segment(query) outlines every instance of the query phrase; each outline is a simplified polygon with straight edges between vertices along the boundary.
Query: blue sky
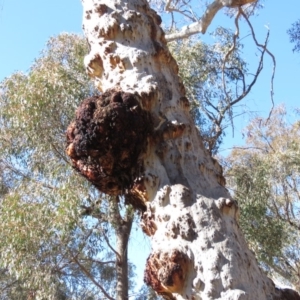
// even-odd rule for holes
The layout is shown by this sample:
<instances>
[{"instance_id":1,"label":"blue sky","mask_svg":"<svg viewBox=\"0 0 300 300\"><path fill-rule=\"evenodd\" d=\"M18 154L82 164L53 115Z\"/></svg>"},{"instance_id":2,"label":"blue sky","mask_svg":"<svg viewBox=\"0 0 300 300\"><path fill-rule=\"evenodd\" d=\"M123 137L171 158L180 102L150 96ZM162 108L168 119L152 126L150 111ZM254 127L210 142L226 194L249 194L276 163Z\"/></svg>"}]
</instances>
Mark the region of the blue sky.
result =
<instances>
[{"instance_id":1,"label":"blue sky","mask_svg":"<svg viewBox=\"0 0 300 300\"><path fill-rule=\"evenodd\" d=\"M1 41L0 54L0 80L14 72L20 70L26 72L46 43L49 37L64 32L82 33L82 8L80 0L57 0L47 1L29 0L25 1L15 0L0 0L0 37ZM264 9L260 11L259 16L251 19L260 42L263 42L267 32L266 25L271 29L269 48L276 58L277 68L274 85L274 104L285 103L289 109L297 106L299 102L300 88L299 76L300 64L300 54L291 52L293 47L289 42L289 38L286 32L293 22L300 18L300 0L289 0L288 4L282 5L282 2L266 0ZM247 105L240 110L255 111L259 114L266 116L271 108L270 91L270 78L272 70L272 61L268 58L264 65L264 69L256 85L244 104ZM247 114L235 120L235 136L232 138L232 133L229 129L223 149L229 148L236 144L242 144L240 131L246 126L249 118ZM225 26L234 29L233 20L226 17L220 11L208 31L219 25ZM249 37L244 39L246 44L244 57L251 65L255 59L255 49ZM249 29L241 31L240 37L248 35ZM202 39L208 42L211 38L207 33Z\"/></svg>"},{"instance_id":2,"label":"blue sky","mask_svg":"<svg viewBox=\"0 0 300 300\"><path fill-rule=\"evenodd\" d=\"M82 8L80 0L53 0L49 1L31 0L24 1L16 0L0 0L0 38L1 42L0 53L0 80L18 70L26 72L45 45L49 37L64 32L81 33ZM290 27L300 16L300 0L288 0L285 5L280 1L265 0L265 9L261 10L259 16L251 19L257 33L257 37L262 43L267 32L266 25L271 29L269 49L276 57L277 67L274 85L274 98L275 104L285 103L288 109L300 106L299 96L300 92L300 54L292 52L293 45L289 44L289 38L286 32ZM270 79L272 72L272 61L268 58L264 65L264 69L256 85L245 102L246 106L240 110L254 111L263 116L267 116L272 105L270 98ZM142 266L149 252L149 241L139 235L132 235L132 247L128 250L132 257L139 257L139 262L134 261ZM227 149L243 143L241 131L247 124L249 118L246 114L235 120L235 137L229 130L222 148ZM211 28L220 25L234 29L233 20L226 17L220 11ZM246 43L244 59L252 64L255 59L255 49L247 38ZM241 37L248 35L249 30L247 29L241 32ZM209 41L212 37L205 35L204 40ZM141 278L143 266L138 271ZM225 149L222 154L227 154Z\"/></svg>"}]
</instances>

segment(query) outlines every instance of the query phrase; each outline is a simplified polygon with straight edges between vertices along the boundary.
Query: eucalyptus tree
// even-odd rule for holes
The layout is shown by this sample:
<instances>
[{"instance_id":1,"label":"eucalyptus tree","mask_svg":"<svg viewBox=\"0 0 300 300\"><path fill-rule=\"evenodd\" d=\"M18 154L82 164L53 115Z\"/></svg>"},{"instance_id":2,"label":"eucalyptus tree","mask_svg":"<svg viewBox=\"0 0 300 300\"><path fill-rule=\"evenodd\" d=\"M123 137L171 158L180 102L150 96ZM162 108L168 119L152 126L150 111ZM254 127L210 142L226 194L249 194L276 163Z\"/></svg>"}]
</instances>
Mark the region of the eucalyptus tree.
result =
<instances>
[{"instance_id":1,"label":"eucalyptus tree","mask_svg":"<svg viewBox=\"0 0 300 300\"><path fill-rule=\"evenodd\" d=\"M62 34L49 40L47 46L26 74L18 72L13 74L1 83L0 122L0 213L1 217L0 240L1 295L7 294L8 299L97 299L102 298L113 299L116 295L116 288L119 279L117 274L114 230L127 223L131 226L133 218L132 209L119 216L119 204L113 208L105 196L100 193L80 176L74 173L65 153L65 132L77 106L83 98L95 93L95 89L85 73L83 59L88 50L86 40L81 36L70 34ZM129 277L133 277L133 267L129 265ZM116 215L118 223L112 221ZM134 284L130 279L129 288Z\"/></svg>"},{"instance_id":2,"label":"eucalyptus tree","mask_svg":"<svg viewBox=\"0 0 300 300\"><path fill-rule=\"evenodd\" d=\"M3 197L9 191L19 197L14 203L25 205L23 197L37 199L41 207L40 212L31 220L31 213L35 204L20 215L28 223L37 221L43 230L38 234L26 237L31 244L40 244L44 238L43 235L52 230L52 223L46 217L51 209L69 200L76 213L75 220L92 224L97 228L99 221L105 228L100 229L98 237L90 236L94 243L99 239L110 245L112 252L108 253L110 265L98 266L99 280L95 281L86 265L76 259L63 267L73 275L65 276L60 272L56 273L51 269L52 273L67 280L66 286L79 286L79 282L90 282L88 291L81 291L73 287L72 295L90 294L97 293L97 288L91 293L92 286L109 281L114 282L118 292L123 298L127 298L128 284L132 286L132 282L128 282L127 252L112 246L108 232L112 229L118 235L119 247L126 249L133 219L133 211L128 207L121 213L119 209L119 198L108 205L105 197L99 201L101 195L88 184L78 190L74 196L67 196L71 185L79 185L73 180L79 180L76 176L70 177L70 167L62 146L65 136L66 125L72 117L80 98L97 93L92 85L86 78L82 63L88 46L82 36L63 34L50 40L47 47L33 65L28 74L16 73L2 83L1 116L2 124L1 144L3 145L1 157L1 192ZM214 46L188 40L183 43L172 43L171 50L178 59L183 78L186 83L189 95L193 96L192 114L196 123L207 132L206 141L215 140L211 137L214 124L209 120L202 120L198 110L208 106L200 100L202 95L210 93L217 96L217 90L208 89L212 82L217 82L222 66L221 56L228 41L229 33L220 35L225 42L221 48L218 40ZM31 288L38 290L41 284L37 287L28 283L29 279L35 284L35 278L31 272L27 277L22 275L15 281L17 268L6 260L7 269L3 269L3 291L8 290L12 297L22 297L31 292ZM8 212L7 219L12 218L12 202L7 194L3 206ZM65 181L72 179L66 190L66 195L57 196L56 192ZM237 55L232 59L231 70L245 64ZM51 245L47 255L56 257L64 247L59 247L54 251ZM120 264L112 265L114 261L112 254L121 253ZM2 253L15 245L8 239ZM75 243L78 232L75 228L76 233L65 242ZM90 234L86 231L88 225L84 223L81 235ZM10 228L9 234L17 238L19 233ZM83 260L90 264L90 254ZM49 157L49 166L44 163L45 157ZM49 191L53 191L52 201L49 200ZM32 264L27 264L25 269L32 269ZM213 149L213 144L207 143L208 148ZM205 70L202 66L203 61L207 62ZM104 252L102 243L98 250ZM103 225L105 221L113 226ZM100 260L96 260L95 265L100 264ZM20 253L21 260L26 258ZM66 253L66 259L72 260ZM38 257L35 263L43 259ZM67 220L61 219L58 224ZM31 252L39 251L38 247ZM95 274L96 266L92 266ZM30 288L22 288L27 284ZM114 296L114 290L109 294ZM35 276L41 275L36 271ZM76 210L80 207L80 213Z\"/></svg>"},{"instance_id":3,"label":"eucalyptus tree","mask_svg":"<svg viewBox=\"0 0 300 300\"><path fill-rule=\"evenodd\" d=\"M148 2L143 0L127 1L84 0L84 29L91 49L85 60L88 73L94 79L96 86L103 94L85 99L78 107L75 119L68 127L67 152L75 168L101 191L113 196L123 193L128 202L141 211L142 229L151 237L152 251L147 261L145 273L145 282L166 299L293 299L299 299L299 295L291 290L279 290L258 266L253 253L249 250L238 225L238 207L226 189L222 169L218 163L203 146L202 139L194 124L190 114L190 106L182 81L178 75L178 66L168 49L165 42L197 32L204 32L216 13L223 7L237 8L236 21L241 16L248 20L242 5L256 2L252 0L238 1L226 1L216 0L209 5L201 18L177 33L166 35L160 26L161 19L154 10L150 9ZM241 96L245 95L254 84L255 80L248 85L243 80ZM260 45L263 54L268 51L265 45ZM263 66L260 61L257 75Z\"/></svg>"},{"instance_id":4,"label":"eucalyptus tree","mask_svg":"<svg viewBox=\"0 0 300 300\"><path fill-rule=\"evenodd\" d=\"M300 200L300 125L299 120L289 124L286 109L282 106L275 109L269 120L259 117L254 118L247 127L245 131L247 138L245 146L234 149L227 160L228 164L227 177L229 181L229 185L233 190L235 197L238 201L241 208L240 224L250 247L256 254L263 268L274 276L278 276L289 282L299 290L300 286L300 258L299 254L300 230L299 214Z\"/></svg>"}]
</instances>

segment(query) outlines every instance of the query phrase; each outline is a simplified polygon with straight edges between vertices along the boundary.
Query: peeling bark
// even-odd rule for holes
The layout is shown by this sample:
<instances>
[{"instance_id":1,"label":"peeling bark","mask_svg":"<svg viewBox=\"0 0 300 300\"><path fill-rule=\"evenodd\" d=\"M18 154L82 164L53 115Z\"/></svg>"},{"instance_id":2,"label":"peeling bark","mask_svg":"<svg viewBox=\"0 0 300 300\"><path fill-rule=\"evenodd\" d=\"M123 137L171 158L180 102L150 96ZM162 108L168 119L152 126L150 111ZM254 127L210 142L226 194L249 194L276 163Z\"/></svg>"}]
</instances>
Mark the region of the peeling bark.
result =
<instances>
[{"instance_id":1,"label":"peeling bark","mask_svg":"<svg viewBox=\"0 0 300 300\"><path fill-rule=\"evenodd\" d=\"M138 164L138 173L134 163L124 170L119 168L121 159L115 160L114 154L109 154L114 163L108 167L102 164L100 156L93 162L93 155L76 144L78 130L84 141L89 129L80 129L82 122L77 114L76 123L70 125L68 136L69 144L67 151L71 157L76 168L80 171L100 189L109 185L101 175L103 169L106 176L110 176L114 187L103 190L108 193L115 194L122 191L143 205L142 224L143 229L150 237L152 245L152 252L147 261L144 280L167 299L283 299L285 291L275 289L273 282L265 276L259 268L253 254L248 249L238 224L238 207L226 189L221 167L204 148L200 135L195 126L189 113L189 103L185 96L185 90L181 80L178 76L178 66L168 50L164 33L160 27L161 19L149 6L146 0L83 0L84 10L84 28L91 50L85 61L88 72L95 82L99 90L105 94L115 90L124 95L132 95L139 103L138 110L144 117L138 120L144 128L144 139L137 139L132 143L133 147L123 143L121 147L127 153L135 152L134 157ZM116 142L112 141L106 142L101 133L93 144L93 152L108 147L108 153L113 153L113 147L118 147L128 130L136 129L137 133L131 135L139 135L139 123L135 125L127 127ZM90 162L101 174L95 182L93 172L89 175L89 164L81 168L80 162ZM128 122L132 119L130 109L125 109L115 120ZM129 175L124 184L119 184L119 170ZM98 115L94 113L92 124L97 124ZM103 115L103 106L99 105L99 115ZM235 1L217 1L229 4ZM78 110L85 109L85 103ZM122 158L122 151L117 156Z\"/></svg>"}]
</instances>

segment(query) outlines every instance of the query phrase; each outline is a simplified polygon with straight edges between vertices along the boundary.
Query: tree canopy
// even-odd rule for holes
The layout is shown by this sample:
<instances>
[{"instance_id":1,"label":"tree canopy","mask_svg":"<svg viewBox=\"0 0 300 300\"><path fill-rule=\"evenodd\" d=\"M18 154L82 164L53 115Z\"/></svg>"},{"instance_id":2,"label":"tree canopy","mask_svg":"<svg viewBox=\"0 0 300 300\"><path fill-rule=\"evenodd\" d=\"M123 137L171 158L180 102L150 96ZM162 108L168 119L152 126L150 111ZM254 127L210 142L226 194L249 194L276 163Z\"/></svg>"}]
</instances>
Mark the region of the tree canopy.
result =
<instances>
[{"instance_id":1,"label":"tree canopy","mask_svg":"<svg viewBox=\"0 0 300 300\"><path fill-rule=\"evenodd\" d=\"M49 39L46 47L35 61L27 74L16 72L1 83L1 162L1 216L3 220L1 235L4 242L1 249L1 262L4 286L9 286L8 292L16 297L15 290L24 295L30 293L55 295L59 292L65 297L74 294L92 296L99 288L96 283L100 281L106 290L113 289L115 272L113 252L105 244L115 221L104 216L111 210L105 197L72 170L64 149L67 124L73 119L75 108L83 98L97 94L96 90L85 73L83 64L84 56L87 52L87 44L83 37L72 34L63 34ZM221 140L222 132L216 128L222 125L225 112L229 123L231 106L221 110L228 103L221 91L223 59L233 34L221 28L215 33L219 38L213 46L190 40L171 43L171 49L179 64L181 74L191 100L194 119L206 137L207 149L215 152ZM246 71L246 64L240 59L238 47L230 58L226 73L227 84L238 84L240 74ZM75 286L80 286L79 281L88 288L79 291ZM210 116L209 107L216 108L215 115ZM15 285L9 285L12 280Z\"/></svg>"},{"instance_id":2,"label":"tree canopy","mask_svg":"<svg viewBox=\"0 0 300 300\"><path fill-rule=\"evenodd\" d=\"M62 34L50 39L45 49L26 74L18 72L5 79L0 86L1 95L0 112L0 214L3 221L0 227L0 235L3 242L0 246L0 288L7 299L22 299L26 297L49 297L53 299L68 299L72 297L94 299L100 295L104 297L115 295L116 275L114 246L109 243L114 238L117 222L108 215L117 209L119 217L124 221L133 219L132 211L115 202L113 207L107 202L107 198L72 170L65 152L65 131L82 99L98 94L84 70L83 59L88 50L86 42L80 35ZM299 287L298 264L298 203L298 150L299 124L287 125L282 121L283 111L277 110L270 123L260 118L250 124L247 132L250 149L237 150L231 155L228 173L231 185L242 209L241 224L251 247L257 254L265 270L277 273ZM219 40L213 45L207 45L189 38L184 40L170 42L170 48L180 67L180 74L186 87L195 123L201 128L206 148L214 155L217 151L226 127L232 122L233 106L245 97L255 81L262 67L261 60L253 80L246 84L245 78L249 75L247 63L241 57L242 45L235 41L235 33L220 27L215 33ZM153 292L143 288L138 299L145 297L154 298ZM172 13L180 11L185 2L177 2L176 7L167 6ZM249 5L249 14L257 6ZM130 277L135 272L130 264ZM282 131L279 136L273 134L276 130ZM171 27L169 38L173 39ZM296 31L290 36L297 37ZM261 52L266 51L266 43Z\"/></svg>"},{"instance_id":3,"label":"tree canopy","mask_svg":"<svg viewBox=\"0 0 300 300\"><path fill-rule=\"evenodd\" d=\"M283 105L275 109L270 119L257 117L252 120L245 130L246 144L233 150L228 159L227 174L229 185L239 203L241 211L240 223L250 247L256 254L263 268L272 274L289 282L299 289L299 260L300 224L299 220L300 186L300 121L288 123L288 114Z\"/></svg>"},{"instance_id":4,"label":"tree canopy","mask_svg":"<svg viewBox=\"0 0 300 300\"><path fill-rule=\"evenodd\" d=\"M106 198L80 176L73 171L65 153L65 131L81 99L97 93L84 70L83 60L87 50L87 44L82 36L71 34L62 34L50 39L46 47L35 61L27 74L18 72L13 74L1 83L0 124L1 129L0 140L1 201L0 212L2 221L0 227L1 236L0 259L2 289L8 298L21 299L28 297L35 297L51 299L58 299L58 292L62 300L74 297L94 300L95 295L114 295L116 283L115 254L107 244L110 239L114 246L114 227L106 216L110 209ZM129 274L133 275L133 269L131 265Z\"/></svg>"}]
</instances>

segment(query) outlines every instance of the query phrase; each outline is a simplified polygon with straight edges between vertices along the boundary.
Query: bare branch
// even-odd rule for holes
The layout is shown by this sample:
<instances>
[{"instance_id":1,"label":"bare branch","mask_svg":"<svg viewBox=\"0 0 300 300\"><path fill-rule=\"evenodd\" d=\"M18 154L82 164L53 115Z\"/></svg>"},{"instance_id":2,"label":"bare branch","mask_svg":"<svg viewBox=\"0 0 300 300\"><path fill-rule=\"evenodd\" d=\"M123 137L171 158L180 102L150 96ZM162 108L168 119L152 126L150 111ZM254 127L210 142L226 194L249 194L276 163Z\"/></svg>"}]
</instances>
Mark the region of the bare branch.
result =
<instances>
[{"instance_id":1,"label":"bare branch","mask_svg":"<svg viewBox=\"0 0 300 300\"><path fill-rule=\"evenodd\" d=\"M236 49L236 42L239 35L239 26L238 21L239 17L241 14L240 10L239 10L235 18L235 21L236 31L233 37L233 43L232 45L226 54L224 60L223 59L222 72L222 77L223 87L226 97L226 99L230 99L229 94L228 96L227 90L225 78L225 69L226 63L228 60L233 51Z\"/></svg>"},{"instance_id":2,"label":"bare branch","mask_svg":"<svg viewBox=\"0 0 300 300\"><path fill-rule=\"evenodd\" d=\"M264 56L267 48L266 46L268 42L269 32L268 33L264 45L258 48L262 48L260 59L257 69L254 75L254 77L249 85L246 86L245 77L241 69L237 71L240 73L243 89L241 94L236 97L233 101L228 93L225 79L226 63L232 53L236 48L237 39L239 35L239 28L238 21L239 17L243 12L241 8L239 8L239 11L235 18L236 31L233 38L233 43L224 58L222 68L222 81L224 94L226 99L227 105L220 110L220 109L213 106L207 101L208 104L217 110L218 116L211 119L206 110L206 114L213 123L219 127L215 127L220 129L211 139L209 143L210 145L208 150L211 152L217 141L217 140L221 135L223 131L221 124L224 118L226 113L228 113L230 118L232 129L233 127L232 118L232 107L245 98L250 92L263 68ZM252 34L253 38L256 42L256 45L260 45L257 42L253 32ZM213 138L215 140L213 143ZM253 29L251 25L252 31Z\"/></svg>"},{"instance_id":3,"label":"bare branch","mask_svg":"<svg viewBox=\"0 0 300 300\"><path fill-rule=\"evenodd\" d=\"M15 284L18 283L18 280L14 280L16 281L13 281L10 283L6 285L2 288L1 289L0 291L3 293L4 293L4 291L10 288Z\"/></svg>"},{"instance_id":4,"label":"bare branch","mask_svg":"<svg viewBox=\"0 0 300 300\"><path fill-rule=\"evenodd\" d=\"M217 12L224 7L220 0L217 0L210 4L204 14L200 20L182 28L179 32L166 35L166 38L167 42L171 42L171 41L188 37L194 34L200 33L204 34Z\"/></svg>"},{"instance_id":5,"label":"bare branch","mask_svg":"<svg viewBox=\"0 0 300 300\"><path fill-rule=\"evenodd\" d=\"M171 7L167 10L170 12L175 12L179 13L188 18L192 20L193 21L197 20L193 17L192 17L188 14L187 14L185 10L180 10L176 8Z\"/></svg>"},{"instance_id":6,"label":"bare branch","mask_svg":"<svg viewBox=\"0 0 300 300\"><path fill-rule=\"evenodd\" d=\"M169 42L179 39L186 38L194 34L200 33L204 34L211 23L216 14L220 10L224 7L230 7L228 8L238 7L247 4L256 2L258 0L215 0L209 5L208 5L206 10L200 20L182 28L179 32L166 35L166 41ZM166 5L166 8L170 9L171 2L169 0Z\"/></svg>"},{"instance_id":7,"label":"bare branch","mask_svg":"<svg viewBox=\"0 0 300 300\"><path fill-rule=\"evenodd\" d=\"M91 258L81 258L82 261L85 261L99 264L103 265L110 264L115 264L116 262L115 260L107 261L101 261Z\"/></svg>"},{"instance_id":8,"label":"bare branch","mask_svg":"<svg viewBox=\"0 0 300 300\"><path fill-rule=\"evenodd\" d=\"M275 56L267 49L267 45L266 41L264 45L258 43L253 29L252 25L249 20L246 14L240 8L241 14L245 19L247 23L250 28L252 35L253 38L255 42L258 47L263 49L271 58L273 62L273 70L271 80L271 88L270 92L272 104L272 107L268 117L266 123L268 122L271 116L274 106L274 97L273 99L274 93L274 81L276 66L276 61ZM268 30L268 34L269 36L269 32Z\"/></svg>"},{"instance_id":9,"label":"bare branch","mask_svg":"<svg viewBox=\"0 0 300 300\"><path fill-rule=\"evenodd\" d=\"M169 12L170 6L172 2L172 0L167 0L165 6L165 11Z\"/></svg>"},{"instance_id":10,"label":"bare branch","mask_svg":"<svg viewBox=\"0 0 300 300\"><path fill-rule=\"evenodd\" d=\"M232 150L230 149L235 150L235 149L242 150L251 150L249 149L261 150L263 152L267 151L266 150L266 149L259 147L252 146L248 147L239 147L235 146L231 148L227 148L227 150Z\"/></svg>"},{"instance_id":11,"label":"bare branch","mask_svg":"<svg viewBox=\"0 0 300 300\"><path fill-rule=\"evenodd\" d=\"M251 82L248 86L246 86L244 74L242 76L243 92L239 95L237 95L237 98L233 100L228 102L226 106L222 110L222 112L218 110L219 116L214 121L215 124L219 124L220 129L222 127L220 126L226 112L228 112L231 120L232 129L233 128L231 111L233 106L239 102L247 96L250 92L257 80L259 75L263 69L264 55L266 53L270 54L273 59L274 63L274 67L271 81L272 83L272 92L271 96L273 105L274 107L273 96L273 83L275 68L275 58L267 48L267 46L269 35L269 31L268 31L264 44L260 44L258 43L251 23L246 15L240 7L235 19L236 31L233 38L233 44L228 51L225 56L223 63L222 70L222 74L223 88L227 101L230 97L227 91L226 83L225 78L225 66L230 56L236 47L237 39L239 35L239 30L238 21L240 14L246 19L248 24L251 30L251 34L254 41L257 47L261 50L261 54L257 69ZM215 135L214 138L218 138L222 133L222 128L220 133ZM240 69L239 73L243 73ZM209 149L210 151L213 149Z\"/></svg>"},{"instance_id":12,"label":"bare branch","mask_svg":"<svg viewBox=\"0 0 300 300\"><path fill-rule=\"evenodd\" d=\"M105 290L95 279L91 274L79 261L76 256L72 258L74 259L73 260L79 267L86 276L100 289L107 299L114 300L115 300L114 298L110 297L110 296Z\"/></svg>"},{"instance_id":13,"label":"bare branch","mask_svg":"<svg viewBox=\"0 0 300 300\"><path fill-rule=\"evenodd\" d=\"M166 3L165 7L165 11L171 13L172 13L172 19L173 17L173 12L175 12L179 13L188 18L192 21L195 22L197 21L197 19L193 12L193 11L191 8L188 12L185 8L184 10L179 10L181 9L174 7L176 6L171 6L172 0L168 0ZM186 8L186 7L190 7L187 3L183 1L183 6ZM175 5L177 4L176 2ZM173 25L173 22L172 23Z\"/></svg>"},{"instance_id":14,"label":"bare branch","mask_svg":"<svg viewBox=\"0 0 300 300\"><path fill-rule=\"evenodd\" d=\"M64 160L67 164L71 166L71 164L69 160L67 160L67 158L61 153L50 139L49 138L49 142L53 149L60 158Z\"/></svg>"},{"instance_id":15,"label":"bare branch","mask_svg":"<svg viewBox=\"0 0 300 300\"><path fill-rule=\"evenodd\" d=\"M104 238L109 248L114 252L118 259L122 258L121 257L121 256L112 246L109 241L109 239L106 235L104 231L102 231L103 235Z\"/></svg>"},{"instance_id":16,"label":"bare branch","mask_svg":"<svg viewBox=\"0 0 300 300\"><path fill-rule=\"evenodd\" d=\"M236 47L236 43L237 39L239 36L239 26L238 21L241 13L241 9L239 9L237 14L235 18L235 21L236 31L233 37L233 43L231 47L227 53L226 54L223 62L222 71L222 75L223 87L226 97L226 101L228 101L230 103L230 98L227 92L227 90L225 78L225 66L227 61L229 57L232 53ZM228 109L229 113L230 120L233 134L234 136L234 130L232 112L232 106L233 105L229 105ZM243 81L243 86L245 89L245 84Z\"/></svg>"},{"instance_id":17,"label":"bare branch","mask_svg":"<svg viewBox=\"0 0 300 300\"><path fill-rule=\"evenodd\" d=\"M17 175L22 176L22 177L27 179L31 181L36 183L41 186L50 189L55 189L56 187L49 184L45 183L40 180L36 179L29 175L24 173L24 172L16 168L7 162L2 159L0 159L0 164L1 162L4 166L5 167L10 170Z\"/></svg>"},{"instance_id":18,"label":"bare branch","mask_svg":"<svg viewBox=\"0 0 300 300\"><path fill-rule=\"evenodd\" d=\"M276 202L273 197L271 197L272 201L272 203L276 211L276 216L277 214L278 219L282 220L281 221L289 223L292 227L298 230L300 230L300 226L294 222L289 219L289 218L287 219L283 217L280 213L280 211L276 203ZM268 206L270 209L272 208Z\"/></svg>"}]
</instances>

